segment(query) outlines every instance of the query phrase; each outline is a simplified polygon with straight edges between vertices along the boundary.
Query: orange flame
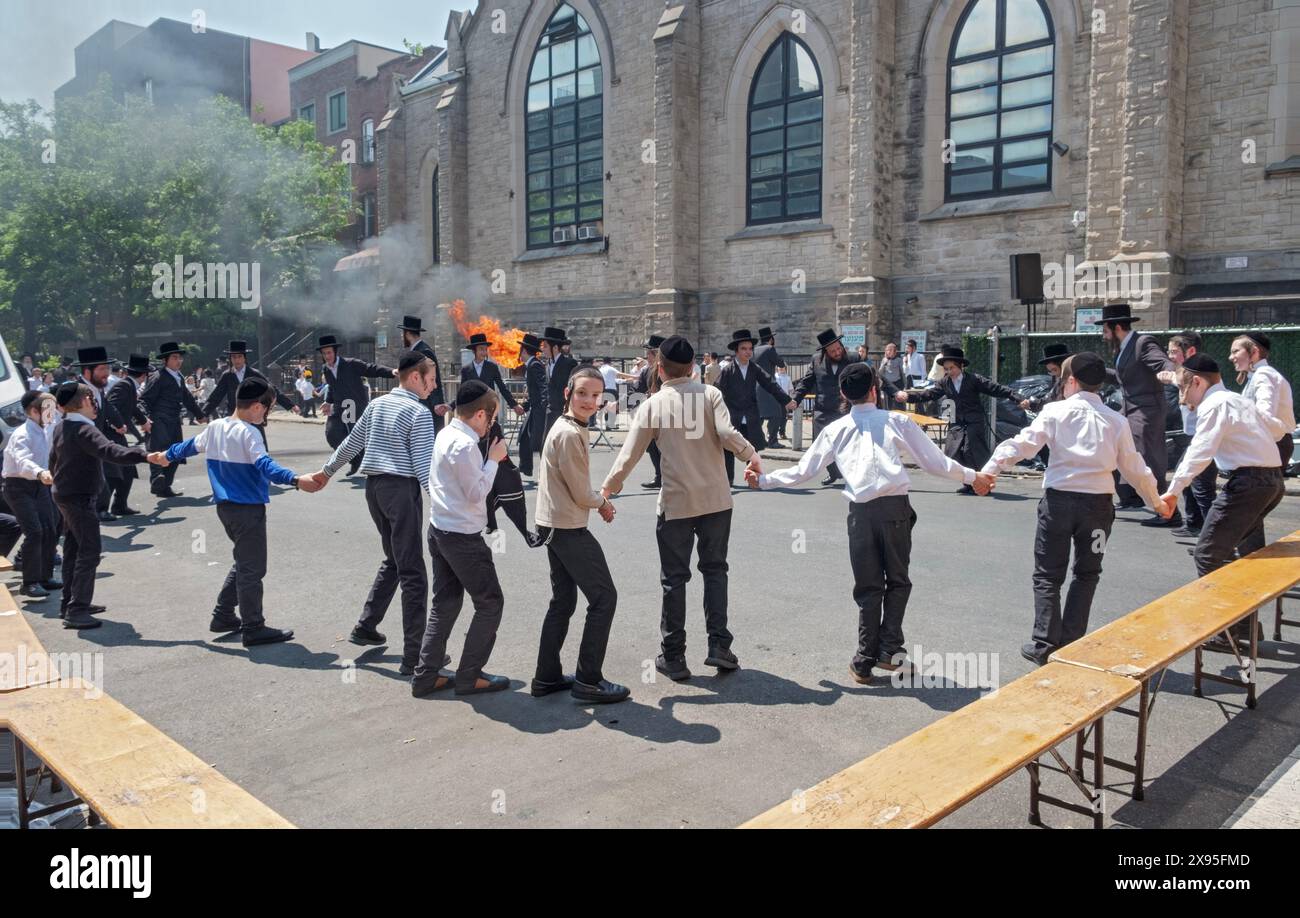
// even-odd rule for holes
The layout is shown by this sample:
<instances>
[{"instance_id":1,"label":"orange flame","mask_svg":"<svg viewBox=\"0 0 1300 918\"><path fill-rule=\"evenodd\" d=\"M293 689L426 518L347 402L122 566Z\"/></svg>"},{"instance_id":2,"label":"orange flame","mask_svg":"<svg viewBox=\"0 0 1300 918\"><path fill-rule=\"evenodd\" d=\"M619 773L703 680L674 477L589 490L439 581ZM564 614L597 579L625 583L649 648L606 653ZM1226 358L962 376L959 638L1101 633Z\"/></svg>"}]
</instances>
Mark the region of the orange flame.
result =
<instances>
[{"instance_id":1,"label":"orange flame","mask_svg":"<svg viewBox=\"0 0 1300 918\"><path fill-rule=\"evenodd\" d=\"M460 334L467 340L473 334L485 334L490 344L489 357L500 366L510 369L520 367L523 362L520 356L520 348L525 332L517 328L504 330L499 321L490 317L481 315L476 322L470 322L466 317L466 305L464 300L457 299L450 304L448 311Z\"/></svg>"}]
</instances>

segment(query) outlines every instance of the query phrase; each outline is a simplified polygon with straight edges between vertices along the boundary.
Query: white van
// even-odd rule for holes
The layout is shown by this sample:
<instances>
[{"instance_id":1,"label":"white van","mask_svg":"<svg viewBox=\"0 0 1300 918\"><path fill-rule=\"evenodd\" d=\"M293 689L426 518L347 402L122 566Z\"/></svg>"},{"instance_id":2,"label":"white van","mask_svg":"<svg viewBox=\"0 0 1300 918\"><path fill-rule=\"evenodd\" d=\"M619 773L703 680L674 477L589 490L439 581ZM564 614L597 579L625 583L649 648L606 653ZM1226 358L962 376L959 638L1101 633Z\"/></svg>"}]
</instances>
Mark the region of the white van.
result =
<instances>
[{"instance_id":1,"label":"white van","mask_svg":"<svg viewBox=\"0 0 1300 918\"><path fill-rule=\"evenodd\" d=\"M17 371L1 335L0 337L0 449L7 443L12 431L24 423L25 417L21 407L21 398L27 390L23 379Z\"/></svg>"}]
</instances>

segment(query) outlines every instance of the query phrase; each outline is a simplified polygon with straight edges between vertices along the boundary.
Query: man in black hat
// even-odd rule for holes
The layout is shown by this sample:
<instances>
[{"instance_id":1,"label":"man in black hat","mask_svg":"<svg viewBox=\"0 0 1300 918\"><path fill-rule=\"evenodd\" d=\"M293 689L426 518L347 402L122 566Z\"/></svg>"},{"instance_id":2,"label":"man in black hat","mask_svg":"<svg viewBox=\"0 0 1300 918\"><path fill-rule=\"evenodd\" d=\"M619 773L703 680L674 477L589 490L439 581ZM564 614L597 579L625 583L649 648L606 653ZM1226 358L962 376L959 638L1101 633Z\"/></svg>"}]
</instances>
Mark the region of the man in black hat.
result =
<instances>
[{"instance_id":1,"label":"man in black hat","mask_svg":"<svg viewBox=\"0 0 1300 918\"><path fill-rule=\"evenodd\" d=\"M331 448L336 448L346 439L369 402L369 393L363 379L396 377L397 370L359 360L340 356L338 339L333 335L325 335L319 339L317 349L321 356L323 367L322 374L324 383L328 386L328 394L321 409L326 418L326 439ZM350 475L355 474L365 456L363 451L353 458L349 470Z\"/></svg>"},{"instance_id":2,"label":"man in black hat","mask_svg":"<svg viewBox=\"0 0 1300 918\"><path fill-rule=\"evenodd\" d=\"M618 374L619 378L630 381L628 404L629 413L634 413L636 406L656 391L658 382L657 367L660 347L666 339L661 335L651 334L643 346L645 351L645 366L635 374ZM661 488L661 453L657 443L652 440L646 451L651 459L654 475L651 481L641 483L643 488L654 490ZM640 395L640 399L634 400L631 395Z\"/></svg>"},{"instance_id":3,"label":"man in black hat","mask_svg":"<svg viewBox=\"0 0 1300 918\"><path fill-rule=\"evenodd\" d=\"M139 395L151 369L147 355L131 354L125 367L126 378L109 388L107 396L108 404L124 422L126 432L134 436L138 445L143 444L151 429L151 422L139 406ZM140 512L129 506L129 493L138 473L134 465L116 467L120 477L110 482L113 500L109 511L116 516L136 515ZM125 435L111 428L105 432L109 440L123 447L129 446Z\"/></svg>"},{"instance_id":4,"label":"man in black hat","mask_svg":"<svg viewBox=\"0 0 1300 918\"><path fill-rule=\"evenodd\" d=\"M955 404L955 419L948 431L944 453L970 468L981 468L991 455L989 421L980 396L987 395L995 399L1010 398L1018 403L1023 400L1020 394L1003 385L994 382L978 374L966 372L967 360L962 349L954 346L942 346L939 361L945 372L944 379L926 389L896 393L895 400L900 403L916 403L947 397ZM963 493L973 493L967 484L961 489Z\"/></svg>"},{"instance_id":5,"label":"man in black hat","mask_svg":"<svg viewBox=\"0 0 1300 918\"><path fill-rule=\"evenodd\" d=\"M78 359L75 366L81 382L91 388L97 407L95 426L111 440L114 433L120 439L126 432L125 420L107 401L106 392L109 384L112 359L107 354L106 348L94 346L78 349ZM125 469L111 463L103 469L105 482L96 502L97 515L101 522L113 522L117 517L109 511L111 503ZM124 439L114 440L125 445Z\"/></svg>"},{"instance_id":6,"label":"man in black hat","mask_svg":"<svg viewBox=\"0 0 1300 918\"><path fill-rule=\"evenodd\" d=\"M434 377L434 387L425 400L426 407L432 412L435 435L443 427L445 414L451 409L446 402L442 381L441 369L433 349L422 337L426 329L422 325L422 319L417 316L405 316L400 329L405 347L423 355L432 362Z\"/></svg>"},{"instance_id":7,"label":"man in black hat","mask_svg":"<svg viewBox=\"0 0 1300 918\"><path fill-rule=\"evenodd\" d=\"M1167 515L1153 475L1135 448L1126 418L1104 405L1098 393L1107 377L1105 362L1097 355L1086 352L1067 357L1061 371L1061 398L1046 404L1031 424L1014 437L1001 443L981 471L995 475L1018 461L1032 457L1047 446L1049 455L1034 544L1033 592L1035 612L1032 641L1021 648L1021 656L1041 666L1055 650L1083 637L1087 630L1091 605L1100 577L1103 557L1114 519L1114 476L1117 472L1143 495L1146 503L1162 515ZM1062 611L1060 594L1074 550L1071 582Z\"/></svg>"},{"instance_id":8,"label":"man in black hat","mask_svg":"<svg viewBox=\"0 0 1300 918\"><path fill-rule=\"evenodd\" d=\"M1054 343L1044 346L1044 356L1037 362L1040 368L1044 368L1053 378L1052 388L1044 396L1023 399L1019 405L1023 410L1037 412L1041 411L1044 405L1061 399L1062 380L1061 373L1062 364L1071 355L1068 346L1062 343Z\"/></svg>"},{"instance_id":9,"label":"man in black hat","mask_svg":"<svg viewBox=\"0 0 1300 918\"><path fill-rule=\"evenodd\" d=\"M489 359L490 345L486 333L473 333L465 347L473 354L473 361L460 369L460 382L477 379L489 387L498 391L507 406L519 416L524 415L524 409L518 404L504 381L498 364Z\"/></svg>"},{"instance_id":10,"label":"man in black hat","mask_svg":"<svg viewBox=\"0 0 1300 918\"><path fill-rule=\"evenodd\" d=\"M216 386L202 407L203 413L212 418L219 411L221 416L228 416L235 413L237 390L245 378L255 378L270 383L261 372L248 363L249 350L246 341L232 339L223 355L229 359L228 369L221 374ZM300 413L299 407L286 395L271 387L274 394L275 403L296 414ZM265 422L259 428L265 439Z\"/></svg>"},{"instance_id":11,"label":"man in black hat","mask_svg":"<svg viewBox=\"0 0 1300 918\"><path fill-rule=\"evenodd\" d=\"M766 445L771 448L777 448L781 446L778 435L784 425L786 413L781 403L771 396L766 389L760 389L756 392L759 414L767 426ZM782 369L786 367L785 361L776 348L776 337L770 327L764 326L759 329L758 336L760 343L753 349L752 362L761 367L771 376L775 378L778 368Z\"/></svg>"},{"instance_id":12,"label":"man in black hat","mask_svg":"<svg viewBox=\"0 0 1300 918\"><path fill-rule=\"evenodd\" d=\"M736 330L727 346L736 357L721 369L716 386L721 391L730 415L731 424L759 451L767 445L763 437L761 418L756 393L761 386L787 412L793 411L796 404L764 369L752 360L754 347L758 342L747 329ZM724 455L728 480L734 482L734 454L729 450Z\"/></svg>"},{"instance_id":13,"label":"man in black hat","mask_svg":"<svg viewBox=\"0 0 1300 918\"><path fill-rule=\"evenodd\" d=\"M571 344L564 329L553 327L547 327L541 339L542 351L548 362L547 372L548 374L547 413L544 433L548 433L554 422L564 413L564 392L570 375L577 365L576 360L563 351L563 346Z\"/></svg>"},{"instance_id":14,"label":"man in black hat","mask_svg":"<svg viewBox=\"0 0 1300 918\"><path fill-rule=\"evenodd\" d=\"M848 353L842 342L842 336L833 329L827 329L817 334L818 346L809 369L796 387L793 398L797 404L810 395L814 395L813 435L814 439L828 426L845 415L844 399L841 394L840 375L850 365L861 362L857 357ZM825 486L832 485L841 478L838 465L832 461L821 484ZM897 391L890 382L877 379L878 385L891 396Z\"/></svg>"},{"instance_id":15,"label":"man in black hat","mask_svg":"<svg viewBox=\"0 0 1300 918\"><path fill-rule=\"evenodd\" d=\"M163 362L162 366L149 380L139 397L141 409L148 417L151 427L148 446L151 451L161 452L184 440L181 413L183 407L199 422L206 422L206 416L188 389L180 372L186 350L175 342L166 342L160 346L157 358ZM164 498L177 497L182 493L172 488L178 462L163 467L156 464L150 469L151 494Z\"/></svg>"},{"instance_id":16,"label":"man in black hat","mask_svg":"<svg viewBox=\"0 0 1300 918\"><path fill-rule=\"evenodd\" d=\"M536 335L526 332L520 346L521 356L525 356L526 412L518 437L519 468L523 475L533 476L533 455L540 452L544 444L548 411L547 371L545 362L540 356L543 344Z\"/></svg>"},{"instance_id":17,"label":"man in black hat","mask_svg":"<svg viewBox=\"0 0 1300 918\"><path fill-rule=\"evenodd\" d=\"M1141 320L1133 315L1129 303L1105 304L1101 318L1093 323L1101 327L1103 337L1112 347L1116 355L1112 376L1121 387L1123 413L1128 420L1138 449L1163 490L1165 486L1167 469L1166 428L1167 405L1164 385L1156 374L1175 369L1165 351L1154 337L1133 332L1133 324ZM1130 486L1121 484L1118 489L1120 509L1141 508L1143 503ZM1178 527L1182 525L1182 516L1176 511L1171 518L1153 517L1142 522L1143 526Z\"/></svg>"}]
</instances>

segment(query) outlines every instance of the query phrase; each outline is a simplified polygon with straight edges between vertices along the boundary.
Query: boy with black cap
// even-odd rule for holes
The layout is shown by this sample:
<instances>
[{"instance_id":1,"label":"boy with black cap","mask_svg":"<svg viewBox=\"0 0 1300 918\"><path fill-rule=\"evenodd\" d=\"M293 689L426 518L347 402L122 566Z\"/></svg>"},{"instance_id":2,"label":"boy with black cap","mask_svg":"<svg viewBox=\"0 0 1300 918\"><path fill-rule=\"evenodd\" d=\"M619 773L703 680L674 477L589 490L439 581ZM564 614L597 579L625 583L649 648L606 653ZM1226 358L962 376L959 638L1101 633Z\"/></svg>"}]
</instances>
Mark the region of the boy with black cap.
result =
<instances>
[{"instance_id":1,"label":"boy with black cap","mask_svg":"<svg viewBox=\"0 0 1300 918\"><path fill-rule=\"evenodd\" d=\"M432 560L433 590L428 620L411 686L415 698L452 686L458 696L509 689L509 678L482 672L496 641L504 601L491 550L481 535L487 523L485 500L495 481L498 463L507 455L506 443L498 438L490 444L486 461L479 450L479 440L486 435L497 410L497 395L479 380L471 380L458 387L454 417L435 438L428 480L431 507L428 540ZM467 591L475 608L456 673L442 669L447 640L461 610Z\"/></svg>"},{"instance_id":2,"label":"boy with black cap","mask_svg":"<svg viewBox=\"0 0 1300 918\"><path fill-rule=\"evenodd\" d=\"M1178 496L1212 459L1228 479L1210 507L1193 553L1199 577L1203 576L1230 562L1235 555L1244 556L1265 546L1264 518L1279 504L1284 492L1281 461L1273 435L1252 399L1225 389L1217 362L1203 353L1189 357L1177 371L1180 401L1197 412L1196 430L1161 501L1176 508Z\"/></svg>"},{"instance_id":3,"label":"boy with black cap","mask_svg":"<svg viewBox=\"0 0 1300 918\"><path fill-rule=\"evenodd\" d=\"M65 629L86 629L99 627L102 623L91 616L104 609L93 604L95 578L102 550L96 500L104 483L103 462L125 465L149 462L159 465L166 465L161 453L147 453L142 447L128 448L110 442L95 425L98 407L92 388L84 383L70 382L60 387L56 395L57 406L63 413L63 421L55 427L51 443L49 471L52 477L54 502L64 521L65 537L64 541L62 614Z\"/></svg>"},{"instance_id":4,"label":"boy with black cap","mask_svg":"<svg viewBox=\"0 0 1300 918\"><path fill-rule=\"evenodd\" d=\"M854 575L854 599L859 608L858 649L849 666L851 677L860 684L869 684L873 667L893 672L906 665L902 624L911 590L910 569L911 531L917 518L908 498L910 482L902 455L910 455L925 472L970 484L982 495L990 490L994 476L976 473L945 456L914 421L902 414L877 408L877 376L869 365L855 361L837 374L841 393L852 404L849 413L824 427L797 466L767 474L745 473L749 486L766 489L796 485L813 478L834 461L845 479L844 494L851 504L847 522L850 560Z\"/></svg>"},{"instance_id":5,"label":"boy with black cap","mask_svg":"<svg viewBox=\"0 0 1300 918\"><path fill-rule=\"evenodd\" d=\"M1116 470L1162 518L1171 515L1160 501L1157 482L1135 445L1127 418L1105 405L1098 394L1107 377L1105 362L1095 353L1085 352L1067 357L1061 367L1061 400L1047 402L1033 422L1016 436L999 444L981 471L994 476L1006 468L1049 447L1049 462L1043 481L1044 495L1039 502L1033 582L1035 614L1032 642L1022 646L1021 655L1040 666L1046 663L1052 652L1086 634L1091 605L1100 577L1103 556L1115 517L1114 499ZM1073 576L1062 613L1060 594L1074 546Z\"/></svg>"},{"instance_id":6,"label":"boy with black cap","mask_svg":"<svg viewBox=\"0 0 1300 918\"><path fill-rule=\"evenodd\" d=\"M686 339L674 335L661 343L656 371L663 385L636 410L628 436L601 489L603 498L620 492L627 476L652 443L659 443L663 481L658 500L656 534L661 564L662 599L661 620L661 653L655 662L657 670L677 682L691 678L686 662L685 587L691 575L690 560L698 539L699 569L704 581L704 607L708 637L708 654L704 663L726 671L740 667L731 648L733 637L727 628L727 555L733 504L731 485L722 457L724 450L762 471L756 448L733 426L720 389L692 380L694 350Z\"/></svg>"},{"instance_id":7,"label":"boy with black cap","mask_svg":"<svg viewBox=\"0 0 1300 918\"><path fill-rule=\"evenodd\" d=\"M216 633L240 632L244 647L290 640L294 632L267 627L263 615L263 581L267 566L266 505L269 501L269 483L290 486L311 493L324 486L309 477L302 477L276 463L266 452L265 442L259 429L275 400L275 391L264 379L249 376L238 386L235 414L211 422L200 434L167 448L163 464L176 462L205 452L207 471L220 521L233 544L234 562L219 593L209 629Z\"/></svg>"}]
</instances>

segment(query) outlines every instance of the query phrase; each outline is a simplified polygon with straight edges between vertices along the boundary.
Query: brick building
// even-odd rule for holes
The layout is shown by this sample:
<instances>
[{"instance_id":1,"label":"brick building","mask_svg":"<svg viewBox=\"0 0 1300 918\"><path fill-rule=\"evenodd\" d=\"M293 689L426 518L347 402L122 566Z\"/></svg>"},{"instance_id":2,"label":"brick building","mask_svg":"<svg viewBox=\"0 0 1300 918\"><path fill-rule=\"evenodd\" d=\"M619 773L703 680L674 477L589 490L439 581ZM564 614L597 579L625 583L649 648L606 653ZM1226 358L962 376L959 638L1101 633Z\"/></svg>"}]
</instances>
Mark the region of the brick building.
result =
<instances>
[{"instance_id":1,"label":"brick building","mask_svg":"<svg viewBox=\"0 0 1300 918\"><path fill-rule=\"evenodd\" d=\"M376 134L381 229L409 223L423 240L422 269L463 264L492 285L491 297L471 305L522 327L566 326L581 352L631 353L650 331L675 329L717 349L733 327L771 324L790 351L810 350L816 330L831 324L863 323L873 348L906 328L929 331L931 343L997 322L1019 328L1026 311L1010 297L1009 254L1039 252L1045 265L1128 266L1150 281L1145 324L1300 321L1300 7L1290 0L998 0L689 0L666 7L641 0L499 0L450 18L443 57L399 89ZM1077 309L1101 305L1107 293L1072 285L1039 308L1039 328L1074 328ZM440 347L456 340L443 323Z\"/></svg>"}]
</instances>

